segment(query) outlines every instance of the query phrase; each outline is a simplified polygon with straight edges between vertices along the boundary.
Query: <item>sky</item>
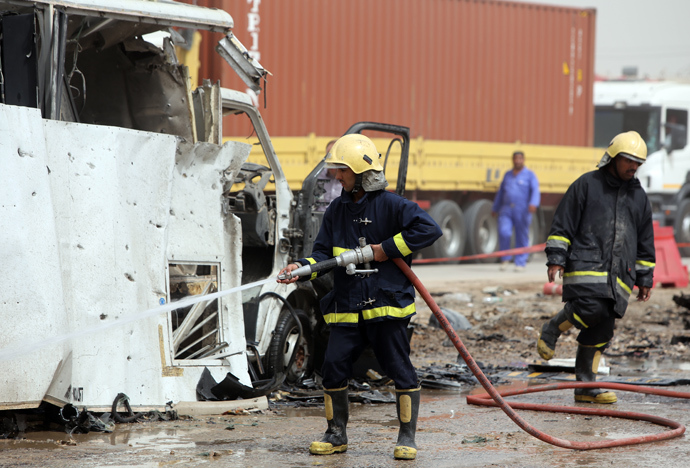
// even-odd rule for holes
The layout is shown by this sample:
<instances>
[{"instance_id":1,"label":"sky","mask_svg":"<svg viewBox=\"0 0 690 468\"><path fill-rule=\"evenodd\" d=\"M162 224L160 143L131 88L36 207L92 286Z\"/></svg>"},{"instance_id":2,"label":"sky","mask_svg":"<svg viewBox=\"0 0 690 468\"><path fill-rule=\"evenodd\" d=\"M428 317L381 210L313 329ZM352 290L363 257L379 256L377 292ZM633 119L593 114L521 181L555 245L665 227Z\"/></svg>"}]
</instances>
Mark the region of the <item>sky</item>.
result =
<instances>
[{"instance_id":1,"label":"sky","mask_svg":"<svg viewBox=\"0 0 690 468\"><path fill-rule=\"evenodd\" d=\"M637 67L639 78L679 80L690 82L690 0L524 0L525 2L581 8L596 8L595 67L595 74L607 78L616 78L621 76L623 67Z\"/></svg>"}]
</instances>

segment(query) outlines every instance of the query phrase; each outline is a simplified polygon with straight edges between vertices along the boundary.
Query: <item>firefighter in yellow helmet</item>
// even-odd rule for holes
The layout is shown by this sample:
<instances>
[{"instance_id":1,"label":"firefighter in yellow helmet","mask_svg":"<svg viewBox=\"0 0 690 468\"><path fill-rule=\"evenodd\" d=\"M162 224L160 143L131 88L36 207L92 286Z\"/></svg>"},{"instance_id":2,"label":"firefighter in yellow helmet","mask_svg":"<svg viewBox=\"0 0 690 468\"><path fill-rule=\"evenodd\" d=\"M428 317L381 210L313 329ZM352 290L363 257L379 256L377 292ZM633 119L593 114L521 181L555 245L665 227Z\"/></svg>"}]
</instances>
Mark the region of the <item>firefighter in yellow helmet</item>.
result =
<instances>
[{"instance_id":1,"label":"firefighter in yellow helmet","mask_svg":"<svg viewBox=\"0 0 690 468\"><path fill-rule=\"evenodd\" d=\"M613 336L615 320L624 316L634 286L638 286L637 301L646 301L650 298L655 262L655 250L651 208L645 192L634 174L647 157L646 143L636 131L628 131L614 137L598 165L598 170L584 174L570 186L557 208L546 245L548 281L553 282L557 274L563 279L563 294L564 308L543 325L536 349L543 359L548 360L554 356L557 338L574 325L579 330L575 369L577 380L587 382L595 381L600 358ZM600 389L575 389L575 402L613 403L618 400L614 392Z\"/></svg>"},{"instance_id":2,"label":"firefighter in yellow helmet","mask_svg":"<svg viewBox=\"0 0 690 468\"><path fill-rule=\"evenodd\" d=\"M334 268L334 287L320 302L321 313L331 330L321 372L327 423L327 429L322 439L311 443L309 451L317 456L347 451L348 381L353 375L353 364L369 344L385 374L394 381L400 430L394 452L395 459L414 459L416 455L415 433L420 400L420 389L415 369L409 358L410 349L407 328L411 318L415 313L414 286L390 258L402 258L410 265L413 252L430 245L442 234L438 225L417 204L384 189L387 185L377 149L371 139L359 134L349 134L338 139L325 159L327 167L334 169L343 189L341 196L332 201L326 211L310 257L300 259L284 268L281 273L292 271L300 266L324 261L359 246L359 238L363 236L374 251L374 261L370 266L378 273L348 275L343 267ZM327 272L320 272L299 280L313 280ZM277 281L289 284L299 278Z\"/></svg>"}]
</instances>

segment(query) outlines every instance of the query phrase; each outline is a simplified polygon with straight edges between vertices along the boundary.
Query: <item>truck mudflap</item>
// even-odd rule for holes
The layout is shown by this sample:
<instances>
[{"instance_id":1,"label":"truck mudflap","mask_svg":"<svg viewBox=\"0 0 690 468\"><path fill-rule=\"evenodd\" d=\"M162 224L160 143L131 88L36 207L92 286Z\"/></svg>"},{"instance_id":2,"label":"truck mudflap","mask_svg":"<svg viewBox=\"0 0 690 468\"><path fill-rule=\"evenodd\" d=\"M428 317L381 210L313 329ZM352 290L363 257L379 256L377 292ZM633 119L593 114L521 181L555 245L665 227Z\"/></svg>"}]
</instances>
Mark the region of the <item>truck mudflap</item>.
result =
<instances>
[{"instance_id":1,"label":"truck mudflap","mask_svg":"<svg viewBox=\"0 0 690 468\"><path fill-rule=\"evenodd\" d=\"M218 384L207 368L205 368L200 378L196 390L198 400L208 401L246 399L254 398L266 395L278 389L285 379L285 374L281 372L276 373L271 379L253 381L254 387L246 386L235 376L231 373L227 373L226 377Z\"/></svg>"}]
</instances>

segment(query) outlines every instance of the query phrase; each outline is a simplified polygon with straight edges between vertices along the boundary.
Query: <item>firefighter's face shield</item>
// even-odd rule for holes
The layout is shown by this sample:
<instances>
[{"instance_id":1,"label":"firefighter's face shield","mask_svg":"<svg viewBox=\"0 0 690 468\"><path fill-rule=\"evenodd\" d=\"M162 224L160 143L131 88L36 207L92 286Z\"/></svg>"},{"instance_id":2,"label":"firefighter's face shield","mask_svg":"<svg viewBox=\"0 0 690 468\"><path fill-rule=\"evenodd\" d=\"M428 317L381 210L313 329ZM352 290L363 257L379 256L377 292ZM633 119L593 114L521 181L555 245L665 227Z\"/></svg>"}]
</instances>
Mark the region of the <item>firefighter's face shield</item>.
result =
<instances>
[{"instance_id":1,"label":"firefighter's face shield","mask_svg":"<svg viewBox=\"0 0 690 468\"><path fill-rule=\"evenodd\" d=\"M327 161L325 164L325 168L328 169L334 169L332 170L340 169L344 169L349 168L349 166L345 164L341 163L331 162Z\"/></svg>"},{"instance_id":2,"label":"firefighter's face shield","mask_svg":"<svg viewBox=\"0 0 690 468\"><path fill-rule=\"evenodd\" d=\"M603 167L607 165L614 159L608 153L604 153L604 154L597 165L597 169ZM646 161L634 156L627 153L620 152L617 156L621 156L627 159L635 162L641 165Z\"/></svg>"},{"instance_id":3,"label":"firefighter's face shield","mask_svg":"<svg viewBox=\"0 0 690 468\"><path fill-rule=\"evenodd\" d=\"M644 164L645 160L629 154L627 153L621 152L617 155L619 156L623 156L623 157L632 161L636 162L641 165Z\"/></svg>"}]
</instances>

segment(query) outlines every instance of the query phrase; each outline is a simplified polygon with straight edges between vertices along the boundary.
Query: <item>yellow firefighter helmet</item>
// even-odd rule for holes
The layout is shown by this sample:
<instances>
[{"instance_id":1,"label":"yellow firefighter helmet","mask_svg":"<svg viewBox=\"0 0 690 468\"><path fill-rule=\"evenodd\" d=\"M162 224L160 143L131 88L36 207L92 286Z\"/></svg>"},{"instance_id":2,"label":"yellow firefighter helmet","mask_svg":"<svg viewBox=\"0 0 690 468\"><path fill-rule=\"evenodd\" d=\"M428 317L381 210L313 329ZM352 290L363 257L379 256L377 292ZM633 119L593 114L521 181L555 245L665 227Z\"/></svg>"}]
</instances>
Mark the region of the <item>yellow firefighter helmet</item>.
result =
<instances>
[{"instance_id":1,"label":"yellow firefighter helmet","mask_svg":"<svg viewBox=\"0 0 690 468\"><path fill-rule=\"evenodd\" d=\"M384 170L380 161L381 156L378 152L373 142L366 136L359 134L348 134L338 139L325 157L326 167L331 168L338 168L344 166L348 166L357 175L369 170L380 171Z\"/></svg>"},{"instance_id":2,"label":"yellow firefighter helmet","mask_svg":"<svg viewBox=\"0 0 690 468\"><path fill-rule=\"evenodd\" d=\"M612 139L606 152L611 158L615 158L616 156L620 155L637 162L641 164L645 162L647 157L647 147L645 142L641 136L635 131L628 131L617 135Z\"/></svg>"}]
</instances>

